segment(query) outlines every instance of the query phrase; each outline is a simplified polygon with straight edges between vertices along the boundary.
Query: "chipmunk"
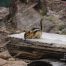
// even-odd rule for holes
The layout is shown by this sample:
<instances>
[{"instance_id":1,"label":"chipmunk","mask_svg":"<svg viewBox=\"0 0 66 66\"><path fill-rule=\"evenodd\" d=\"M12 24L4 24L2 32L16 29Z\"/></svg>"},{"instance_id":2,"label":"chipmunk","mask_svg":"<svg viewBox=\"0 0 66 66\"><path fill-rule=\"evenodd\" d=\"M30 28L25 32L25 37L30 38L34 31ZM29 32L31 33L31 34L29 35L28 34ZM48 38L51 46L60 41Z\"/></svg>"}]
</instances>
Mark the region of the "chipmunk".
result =
<instances>
[{"instance_id":1,"label":"chipmunk","mask_svg":"<svg viewBox=\"0 0 66 66\"><path fill-rule=\"evenodd\" d=\"M39 39L41 36L42 34L42 18L40 22L41 28L41 29L37 28L30 29L32 30L30 31L25 32L24 37L26 39L35 39L35 38Z\"/></svg>"}]
</instances>

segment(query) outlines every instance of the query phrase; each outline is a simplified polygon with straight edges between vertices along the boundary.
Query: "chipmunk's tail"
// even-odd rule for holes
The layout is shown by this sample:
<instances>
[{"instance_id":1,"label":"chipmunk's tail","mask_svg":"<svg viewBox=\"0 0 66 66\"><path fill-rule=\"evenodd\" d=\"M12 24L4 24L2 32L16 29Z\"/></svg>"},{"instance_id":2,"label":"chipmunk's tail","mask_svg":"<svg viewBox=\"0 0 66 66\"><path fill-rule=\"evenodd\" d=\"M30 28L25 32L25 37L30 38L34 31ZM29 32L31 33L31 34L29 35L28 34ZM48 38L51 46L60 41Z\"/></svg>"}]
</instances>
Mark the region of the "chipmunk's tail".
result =
<instances>
[{"instance_id":1,"label":"chipmunk's tail","mask_svg":"<svg viewBox=\"0 0 66 66\"><path fill-rule=\"evenodd\" d=\"M43 18L41 18L40 23L40 29L42 32L42 24Z\"/></svg>"}]
</instances>

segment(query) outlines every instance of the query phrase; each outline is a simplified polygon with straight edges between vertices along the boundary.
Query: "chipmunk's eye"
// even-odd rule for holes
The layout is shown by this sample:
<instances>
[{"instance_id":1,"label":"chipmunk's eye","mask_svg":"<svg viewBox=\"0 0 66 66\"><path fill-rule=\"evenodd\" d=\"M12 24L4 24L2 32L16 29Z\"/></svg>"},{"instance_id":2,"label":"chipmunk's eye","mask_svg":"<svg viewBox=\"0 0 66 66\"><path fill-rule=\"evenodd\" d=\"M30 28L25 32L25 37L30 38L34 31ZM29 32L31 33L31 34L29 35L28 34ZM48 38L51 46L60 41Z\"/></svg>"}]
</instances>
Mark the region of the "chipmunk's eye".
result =
<instances>
[{"instance_id":1,"label":"chipmunk's eye","mask_svg":"<svg viewBox=\"0 0 66 66\"><path fill-rule=\"evenodd\" d=\"M28 36L28 35L29 34L25 35Z\"/></svg>"},{"instance_id":2,"label":"chipmunk's eye","mask_svg":"<svg viewBox=\"0 0 66 66\"><path fill-rule=\"evenodd\" d=\"M26 36L29 36L29 33L26 33Z\"/></svg>"}]
</instances>

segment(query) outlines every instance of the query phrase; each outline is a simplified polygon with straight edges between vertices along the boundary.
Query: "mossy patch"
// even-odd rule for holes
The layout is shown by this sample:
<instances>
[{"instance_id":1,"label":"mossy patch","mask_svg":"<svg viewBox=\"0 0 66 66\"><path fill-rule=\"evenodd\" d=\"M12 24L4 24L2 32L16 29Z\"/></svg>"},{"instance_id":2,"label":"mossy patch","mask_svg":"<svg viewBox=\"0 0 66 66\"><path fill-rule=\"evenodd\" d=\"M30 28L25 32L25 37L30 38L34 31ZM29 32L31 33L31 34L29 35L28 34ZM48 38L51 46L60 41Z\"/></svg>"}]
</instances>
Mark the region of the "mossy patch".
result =
<instances>
[{"instance_id":1,"label":"mossy patch","mask_svg":"<svg viewBox=\"0 0 66 66\"><path fill-rule=\"evenodd\" d=\"M9 7L11 3L12 0L0 0L0 7Z\"/></svg>"}]
</instances>

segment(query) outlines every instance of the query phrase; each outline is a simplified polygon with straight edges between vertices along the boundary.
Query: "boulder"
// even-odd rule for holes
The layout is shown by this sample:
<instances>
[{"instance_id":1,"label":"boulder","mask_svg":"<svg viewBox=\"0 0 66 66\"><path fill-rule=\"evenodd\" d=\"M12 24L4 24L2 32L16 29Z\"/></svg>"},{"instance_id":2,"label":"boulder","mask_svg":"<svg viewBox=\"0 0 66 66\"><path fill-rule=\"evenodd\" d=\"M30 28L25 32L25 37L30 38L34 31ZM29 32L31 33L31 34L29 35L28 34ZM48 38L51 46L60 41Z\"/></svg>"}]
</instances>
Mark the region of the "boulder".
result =
<instances>
[{"instance_id":1,"label":"boulder","mask_svg":"<svg viewBox=\"0 0 66 66\"><path fill-rule=\"evenodd\" d=\"M3 59L0 58L0 66L1 66L7 63L7 61Z\"/></svg>"}]
</instances>

